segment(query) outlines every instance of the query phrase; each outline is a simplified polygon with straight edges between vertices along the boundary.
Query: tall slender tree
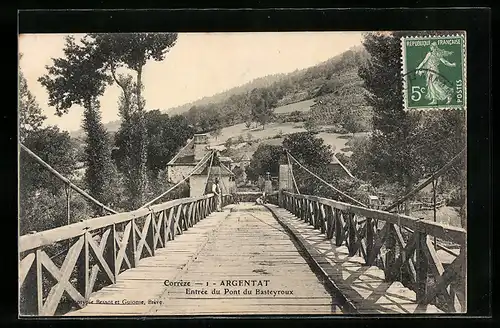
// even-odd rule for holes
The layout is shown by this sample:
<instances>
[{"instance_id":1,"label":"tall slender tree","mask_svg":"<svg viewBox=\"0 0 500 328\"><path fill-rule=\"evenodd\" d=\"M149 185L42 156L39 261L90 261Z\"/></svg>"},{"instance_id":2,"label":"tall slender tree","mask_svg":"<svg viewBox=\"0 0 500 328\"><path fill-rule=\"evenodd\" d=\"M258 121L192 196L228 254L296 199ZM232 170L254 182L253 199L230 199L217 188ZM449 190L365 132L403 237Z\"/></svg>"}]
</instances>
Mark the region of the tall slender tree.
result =
<instances>
[{"instance_id":1,"label":"tall slender tree","mask_svg":"<svg viewBox=\"0 0 500 328\"><path fill-rule=\"evenodd\" d=\"M402 81L400 61L401 56L400 37L404 36L405 32L377 32L365 34L363 43L370 56L366 64L360 68L359 73L364 82L364 86L367 91L367 102L373 107L373 126L374 132L362 160L365 162L364 167L371 171L362 173L374 183L395 183L403 188L403 193L409 192L422 178L431 174L444 165L462 149L465 144L465 113L431 111L427 112L415 111L405 111L402 104ZM430 34L424 30L422 34ZM446 30L440 33L447 34Z\"/></svg>"},{"instance_id":2,"label":"tall slender tree","mask_svg":"<svg viewBox=\"0 0 500 328\"><path fill-rule=\"evenodd\" d=\"M147 186L147 154L148 136L144 111L145 101L142 94L144 88L142 80L143 69L148 60L162 61L170 49L174 46L177 39L177 33L118 33L114 34L90 34L89 36L97 46L99 54L107 69L109 69L114 80L121 88L125 99L130 99L130 92L134 93L135 104L130 101L121 105L126 109L127 114L122 116L124 124L121 129L122 134L127 140L126 156L128 163L128 175L131 200L131 205L137 207L144 203L144 197ZM117 68L124 67L136 72L136 80L131 90L129 85L125 85L123 80L117 73Z\"/></svg>"},{"instance_id":3,"label":"tall slender tree","mask_svg":"<svg viewBox=\"0 0 500 328\"><path fill-rule=\"evenodd\" d=\"M86 133L85 159L86 163L85 182L92 195L104 203L111 202L113 193L109 192L113 169L111 159L111 152L109 138L101 119L100 107L98 98L104 93L106 83L110 83L110 79L104 70L97 54L95 45L84 38L81 44L77 43L74 37L67 37L64 49L64 57L53 59L53 64L46 67L48 73L39 78L39 82L46 88L49 94L49 105L56 107L56 114L61 116L69 111L75 104L84 107L84 118L82 126Z\"/></svg>"},{"instance_id":4,"label":"tall slender tree","mask_svg":"<svg viewBox=\"0 0 500 328\"><path fill-rule=\"evenodd\" d=\"M406 192L410 190L422 175L422 166L413 150L413 145L410 141L414 136L421 115L417 112L405 112L402 105L402 94L401 71L399 59L401 55L399 33L370 33L365 36L363 43L365 48L371 56L368 62L360 68L359 75L364 81L364 86L370 93L366 96L368 104L373 107L373 125L374 131L372 139L372 143L374 154L368 161L372 160L375 168L381 181L397 182L404 186Z\"/></svg>"}]
</instances>

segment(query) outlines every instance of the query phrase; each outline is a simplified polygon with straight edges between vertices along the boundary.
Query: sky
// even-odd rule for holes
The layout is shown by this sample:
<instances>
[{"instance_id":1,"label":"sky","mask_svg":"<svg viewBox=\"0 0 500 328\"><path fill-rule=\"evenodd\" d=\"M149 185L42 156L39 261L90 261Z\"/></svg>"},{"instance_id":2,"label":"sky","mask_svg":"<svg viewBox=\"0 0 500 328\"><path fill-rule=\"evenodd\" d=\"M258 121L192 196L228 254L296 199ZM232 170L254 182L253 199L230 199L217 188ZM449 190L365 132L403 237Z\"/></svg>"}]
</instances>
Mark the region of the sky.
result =
<instances>
[{"instance_id":1,"label":"sky","mask_svg":"<svg viewBox=\"0 0 500 328\"><path fill-rule=\"evenodd\" d=\"M179 33L177 42L162 62L149 61L143 68L144 97L146 101L146 108L164 110L191 102L204 97L212 95L246 83L256 78L272 74L285 73L315 65L339 54L354 46L361 45L362 34L357 32L267 32L253 33ZM52 65L52 58L63 57L64 37L68 34L21 34L19 38L19 52L24 53L19 66L27 80L28 88L35 97L47 118L44 125L55 125L63 130L72 131L81 129L83 109L77 105L70 108L69 113L59 117L55 114L55 108L48 105L48 95L45 89L37 80L46 73L46 65ZM100 99L103 123L118 120L118 100L120 92L119 86L109 86ZM72 34L78 39L84 34Z\"/></svg>"}]
</instances>

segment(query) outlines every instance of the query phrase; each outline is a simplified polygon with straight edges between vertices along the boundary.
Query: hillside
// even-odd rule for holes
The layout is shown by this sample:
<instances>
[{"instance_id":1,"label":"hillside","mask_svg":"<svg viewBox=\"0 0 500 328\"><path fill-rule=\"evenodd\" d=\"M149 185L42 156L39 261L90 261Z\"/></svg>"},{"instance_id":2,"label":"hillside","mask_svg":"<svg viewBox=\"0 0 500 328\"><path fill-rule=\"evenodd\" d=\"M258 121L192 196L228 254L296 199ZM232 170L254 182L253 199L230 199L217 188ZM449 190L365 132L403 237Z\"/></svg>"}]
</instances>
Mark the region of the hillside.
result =
<instances>
[{"instance_id":1,"label":"hillside","mask_svg":"<svg viewBox=\"0 0 500 328\"><path fill-rule=\"evenodd\" d=\"M225 91L216 94L211 96L204 97L195 101L179 106L167 109L163 112L173 115L182 114L186 112L194 106L204 106L215 103L219 103L224 101L228 99L233 95L237 95L248 92L256 88L265 88L270 86L274 83L283 79L288 74L276 74L262 77L255 79L243 85L235 87Z\"/></svg>"},{"instance_id":2,"label":"hillside","mask_svg":"<svg viewBox=\"0 0 500 328\"><path fill-rule=\"evenodd\" d=\"M240 86L235 87L215 95L206 97L184 105L162 111L171 115L180 114L186 115L194 125L207 122L210 117L219 116L214 120L223 127L230 126L244 122L248 117L252 104L250 100L250 93L254 90L269 90L275 100L277 113L279 107L304 101L323 96L333 91L331 84L336 78L340 84L347 71L352 75L367 56L366 52L363 47L355 47L347 51L315 66L285 74L279 74L262 77ZM105 124L105 128L111 132L117 132L121 122L117 120ZM83 137L83 130L70 132L72 137L79 138ZM209 125L199 129L215 128Z\"/></svg>"}]
</instances>

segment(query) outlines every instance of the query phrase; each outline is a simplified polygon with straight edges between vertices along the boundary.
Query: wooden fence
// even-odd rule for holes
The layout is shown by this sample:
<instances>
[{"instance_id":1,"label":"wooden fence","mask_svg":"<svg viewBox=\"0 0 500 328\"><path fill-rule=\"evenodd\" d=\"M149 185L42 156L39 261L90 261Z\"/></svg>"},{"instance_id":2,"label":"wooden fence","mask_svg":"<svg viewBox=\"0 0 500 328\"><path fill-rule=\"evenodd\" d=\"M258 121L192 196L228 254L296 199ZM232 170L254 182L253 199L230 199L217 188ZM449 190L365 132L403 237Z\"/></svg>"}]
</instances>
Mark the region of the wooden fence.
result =
<instances>
[{"instance_id":1,"label":"wooden fence","mask_svg":"<svg viewBox=\"0 0 500 328\"><path fill-rule=\"evenodd\" d=\"M332 200L313 196L295 194L284 191L279 198L279 205L326 234L326 238L334 240L336 246L346 245L351 256L358 254L363 257L366 265L376 265L383 269L387 281L400 281L416 292L417 302L421 304L433 303L447 312L465 312L466 304L466 230L393 213L356 206ZM456 244L460 248L450 263L442 264L432 241L433 237Z\"/></svg>"},{"instance_id":2,"label":"wooden fence","mask_svg":"<svg viewBox=\"0 0 500 328\"><path fill-rule=\"evenodd\" d=\"M133 211L96 218L58 228L32 234L24 235L19 238L19 264L20 314L48 316L67 312L72 309L85 307L91 293L107 285L114 284L119 273L136 266L141 258L155 256L155 251L214 211L216 204L213 194L192 198L186 198L169 201L165 203ZM223 195L223 207L232 201L232 195ZM51 252L58 255L51 256Z\"/></svg>"}]
</instances>

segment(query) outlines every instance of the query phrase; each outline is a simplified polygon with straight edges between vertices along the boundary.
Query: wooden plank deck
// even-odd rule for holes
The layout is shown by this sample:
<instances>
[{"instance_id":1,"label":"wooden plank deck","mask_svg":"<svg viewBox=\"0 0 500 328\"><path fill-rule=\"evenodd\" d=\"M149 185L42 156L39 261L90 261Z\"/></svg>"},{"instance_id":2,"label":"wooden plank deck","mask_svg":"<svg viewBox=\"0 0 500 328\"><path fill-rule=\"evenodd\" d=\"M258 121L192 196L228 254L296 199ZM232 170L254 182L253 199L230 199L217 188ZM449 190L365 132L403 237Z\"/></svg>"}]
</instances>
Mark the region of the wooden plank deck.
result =
<instances>
[{"instance_id":1,"label":"wooden plank deck","mask_svg":"<svg viewBox=\"0 0 500 328\"><path fill-rule=\"evenodd\" d=\"M358 256L349 257L347 246L335 246L335 237L329 240L321 231L301 220L285 209L269 204L267 206L286 230L290 232L323 274L345 298L352 311L362 314L402 314L425 313L443 313L433 305L420 305L416 303L416 293L405 287L399 282L384 282L385 274L379 267L363 265L364 259Z\"/></svg>"},{"instance_id":2,"label":"wooden plank deck","mask_svg":"<svg viewBox=\"0 0 500 328\"><path fill-rule=\"evenodd\" d=\"M119 304L89 304L81 310L68 313L69 316L164 315L185 315L304 314L341 314L338 303L312 270L288 234L266 208L248 203L227 206L222 213L213 213L185 232L166 244L165 248L156 250L155 256L141 260L137 267L126 271L119 275L116 284L106 287L91 295L90 300L108 300ZM190 286L176 286L166 287L163 282L167 280L189 282ZM123 305L122 300L143 301L143 305ZM190 294L195 290L204 290L208 294ZM226 286L230 279L230 284L242 282L243 286ZM212 294L213 289L219 290L221 294ZM253 294L244 294L245 289ZM250 286L254 282L257 286ZM259 280L263 286L258 285Z\"/></svg>"}]
</instances>

